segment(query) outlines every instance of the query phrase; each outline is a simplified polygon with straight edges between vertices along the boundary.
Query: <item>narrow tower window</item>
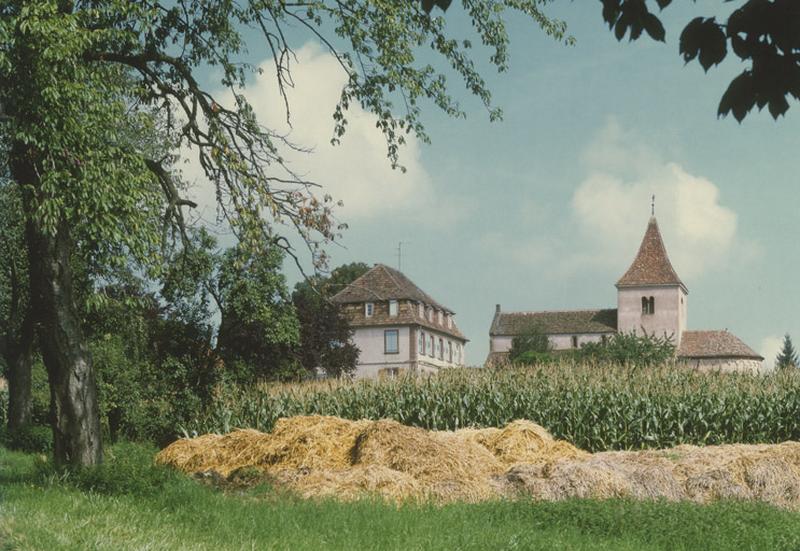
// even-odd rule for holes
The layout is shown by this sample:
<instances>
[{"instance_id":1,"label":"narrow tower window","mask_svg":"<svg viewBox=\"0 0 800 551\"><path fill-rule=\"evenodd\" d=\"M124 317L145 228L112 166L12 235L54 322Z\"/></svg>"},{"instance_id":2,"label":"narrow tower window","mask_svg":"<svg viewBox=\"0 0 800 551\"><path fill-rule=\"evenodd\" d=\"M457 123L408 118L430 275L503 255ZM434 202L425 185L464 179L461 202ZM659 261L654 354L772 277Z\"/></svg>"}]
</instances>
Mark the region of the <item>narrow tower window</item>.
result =
<instances>
[{"instance_id":1,"label":"narrow tower window","mask_svg":"<svg viewBox=\"0 0 800 551\"><path fill-rule=\"evenodd\" d=\"M654 302L654 297L652 296L650 297L649 298L649 312L650 314L654 314L655 313Z\"/></svg>"},{"instance_id":2,"label":"narrow tower window","mask_svg":"<svg viewBox=\"0 0 800 551\"><path fill-rule=\"evenodd\" d=\"M642 297L641 302L642 300L642 314L654 314L654 297Z\"/></svg>"}]
</instances>

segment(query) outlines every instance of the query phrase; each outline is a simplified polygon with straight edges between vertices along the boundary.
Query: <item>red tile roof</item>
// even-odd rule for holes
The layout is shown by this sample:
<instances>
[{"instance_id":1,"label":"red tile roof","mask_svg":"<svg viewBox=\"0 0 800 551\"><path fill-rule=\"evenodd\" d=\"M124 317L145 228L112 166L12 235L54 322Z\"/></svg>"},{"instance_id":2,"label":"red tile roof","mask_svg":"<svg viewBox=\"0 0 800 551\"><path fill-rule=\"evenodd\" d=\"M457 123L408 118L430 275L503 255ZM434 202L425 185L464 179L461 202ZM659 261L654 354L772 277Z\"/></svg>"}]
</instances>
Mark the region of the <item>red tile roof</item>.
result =
<instances>
[{"instance_id":1,"label":"red tile roof","mask_svg":"<svg viewBox=\"0 0 800 551\"><path fill-rule=\"evenodd\" d=\"M676 273L668 257L655 217L651 217L636 257L629 268L617 283L617 287L648 285L680 285L686 290L684 285Z\"/></svg>"},{"instance_id":2,"label":"red tile roof","mask_svg":"<svg viewBox=\"0 0 800 551\"><path fill-rule=\"evenodd\" d=\"M691 358L735 358L764 360L764 358L755 352L737 337L726 330L708 330L704 331L683 331L680 346L677 353L678 357Z\"/></svg>"},{"instance_id":3,"label":"red tile roof","mask_svg":"<svg viewBox=\"0 0 800 551\"><path fill-rule=\"evenodd\" d=\"M341 304L362 302L383 301L391 299L400 300L410 300L417 301L452 314L452 310L440 304L429 295L423 291L406 276L401 272L382 264L376 264L375 266L333 297L333 301Z\"/></svg>"}]
</instances>

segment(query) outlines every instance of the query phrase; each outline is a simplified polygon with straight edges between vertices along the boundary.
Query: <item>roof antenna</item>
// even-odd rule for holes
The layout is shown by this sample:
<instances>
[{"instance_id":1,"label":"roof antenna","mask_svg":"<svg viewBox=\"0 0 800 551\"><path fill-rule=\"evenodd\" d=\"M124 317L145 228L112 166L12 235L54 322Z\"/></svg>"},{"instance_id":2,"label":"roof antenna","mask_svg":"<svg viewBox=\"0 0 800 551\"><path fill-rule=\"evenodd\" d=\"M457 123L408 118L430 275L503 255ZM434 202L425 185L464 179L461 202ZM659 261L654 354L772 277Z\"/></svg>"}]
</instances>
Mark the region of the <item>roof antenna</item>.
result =
<instances>
[{"instance_id":1,"label":"roof antenna","mask_svg":"<svg viewBox=\"0 0 800 551\"><path fill-rule=\"evenodd\" d=\"M398 271L402 271L402 245L405 244L410 244L410 242L400 241L398 242L397 251L398 267Z\"/></svg>"},{"instance_id":2,"label":"roof antenna","mask_svg":"<svg viewBox=\"0 0 800 551\"><path fill-rule=\"evenodd\" d=\"M651 216L654 216L655 202L655 196L653 193L651 203Z\"/></svg>"}]
</instances>

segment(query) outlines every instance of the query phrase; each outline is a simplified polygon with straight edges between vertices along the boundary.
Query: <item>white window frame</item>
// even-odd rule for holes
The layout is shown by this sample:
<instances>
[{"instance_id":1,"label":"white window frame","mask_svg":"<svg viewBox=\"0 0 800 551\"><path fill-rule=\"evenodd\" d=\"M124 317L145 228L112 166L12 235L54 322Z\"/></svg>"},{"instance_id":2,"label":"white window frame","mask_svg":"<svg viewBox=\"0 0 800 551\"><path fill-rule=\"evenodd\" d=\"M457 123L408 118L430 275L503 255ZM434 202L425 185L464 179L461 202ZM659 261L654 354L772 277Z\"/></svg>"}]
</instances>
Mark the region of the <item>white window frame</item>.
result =
<instances>
[{"instance_id":1,"label":"white window frame","mask_svg":"<svg viewBox=\"0 0 800 551\"><path fill-rule=\"evenodd\" d=\"M425 341L426 337L424 330L419 332L418 343L418 352L420 355L424 355L425 353L426 339Z\"/></svg>"},{"instance_id":2,"label":"white window frame","mask_svg":"<svg viewBox=\"0 0 800 551\"><path fill-rule=\"evenodd\" d=\"M385 329L384 332L384 354L400 354L400 348L399 329ZM394 334L395 338L395 350L390 350L389 346L389 342L388 338L390 334Z\"/></svg>"},{"instance_id":3,"label":"white window frame","mask_svg":"<svg viewBox=\"0 0 800 551\"><path fill-rule=\"evenodd\" d=\"M370 302L366 302L368 303L365 303L365 307L364 314L365 312L365 317L372 317L374 314L374 303Z\"/></svg>"},{"instance_id":4,"label":"white window frame","mask_svg":"<svg viewBox=\"0 0 800 551\"><path fill-rule=\"evenodd\" d=\"M397 317L399 314L399 304L398 300L391 299L393 300L389 300L389 316L392 317Z\"/></svg>"}]
</instances>

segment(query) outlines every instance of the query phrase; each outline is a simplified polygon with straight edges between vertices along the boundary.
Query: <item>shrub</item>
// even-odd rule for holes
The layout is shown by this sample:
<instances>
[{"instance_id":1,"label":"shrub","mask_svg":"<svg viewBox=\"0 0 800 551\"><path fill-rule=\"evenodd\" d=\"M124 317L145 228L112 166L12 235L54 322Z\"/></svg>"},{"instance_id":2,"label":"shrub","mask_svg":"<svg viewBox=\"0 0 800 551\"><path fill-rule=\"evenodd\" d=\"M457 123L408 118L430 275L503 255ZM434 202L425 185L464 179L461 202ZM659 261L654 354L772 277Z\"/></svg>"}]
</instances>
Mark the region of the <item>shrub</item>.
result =
<instances>
[{"instance_id":1,"label":"shrub","mask_svg":"<svg viewBox=\"0 0 800 551\"><path fill-rule=\"evenodd\" d=\"M37 426L36 425L21 428L12 432L5 432L3 438L3 444L10 449L31 453L48 453L52 451L53 434L51 427Z\"/></svg>"},{"instance_id":2,"label":"shrub","mask_svg":"<svg viewBox=\"0 0 800 551\"><path fill-rule=\"evenodd\" d=\"M514 337L512 341L512 346L509 352L509 358L511 362L533 363L525 360L528 358L545 358L552 348L548 337L538 325L533 325L520 334Z\"/></svg>"},{"instance_id":3,"label":"shrub","mask_svg":"<svg viewBox=\"0 0 800 551\"><path fill-rule=\"evenodd\" d=\"M51 481L56 480L82 490L107 495L124 495L147 496L159 494L168 484L177 480L177 474L171 469L155 464L153 459L157 449L149 445L137 444L124 442L116 444L106 449L104 463L100 465L72 470L56 467L51 460L39 461L36 466L38 478L43 481Z\"/></svg>"},{"instance_id":4,"label":"shrub","mask_svg":"<svg viewBox=\"0 0 800 551\"><path fill-rule=\"evenodd\" d=\"M605 362L624 365L653 366L663 364L673 359L675 355L675 346L670 338L645 334L641 336L632 333L617 333L605 342L583 344L577 356L588 361Z\"/></svg>"}]
</instances>

